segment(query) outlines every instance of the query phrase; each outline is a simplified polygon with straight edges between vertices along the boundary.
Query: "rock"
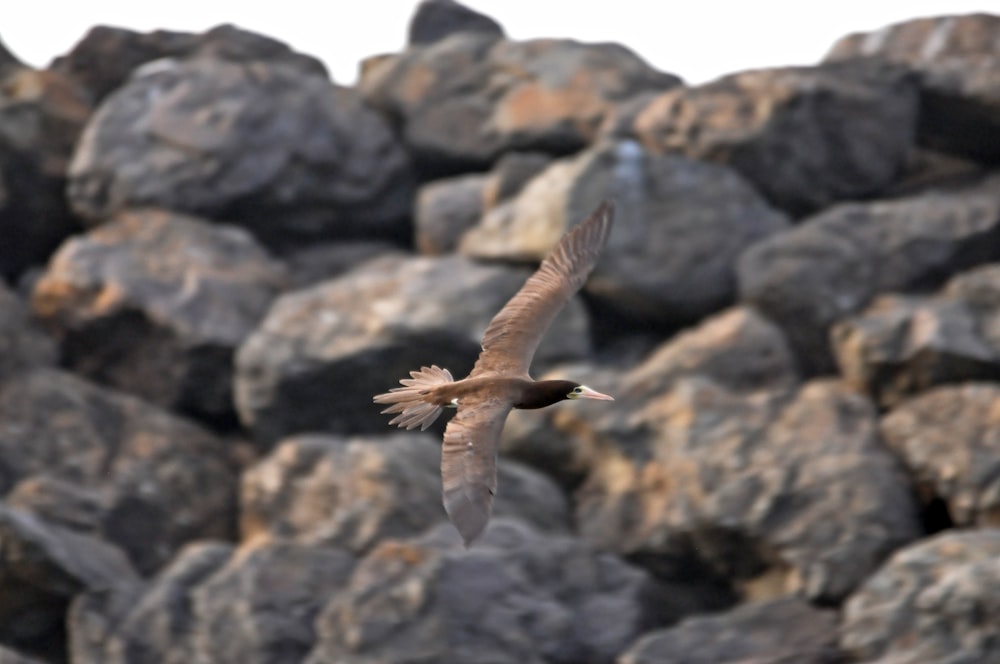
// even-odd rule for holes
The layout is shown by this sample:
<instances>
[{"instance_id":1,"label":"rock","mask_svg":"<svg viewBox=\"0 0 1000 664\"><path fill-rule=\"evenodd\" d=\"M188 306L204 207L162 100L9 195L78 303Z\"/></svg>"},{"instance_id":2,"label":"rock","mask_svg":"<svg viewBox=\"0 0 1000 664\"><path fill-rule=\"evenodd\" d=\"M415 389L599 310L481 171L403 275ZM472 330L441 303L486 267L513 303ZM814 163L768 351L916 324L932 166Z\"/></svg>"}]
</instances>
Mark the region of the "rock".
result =
<instances>
[{"instance_id":1,"label":"rock","mask_svg":"<svg viewBox=\"0 0 1000 664\"><path fill-rule=\"evenodd\" d=\"M30 513L0 505L0 638L5 644L46 654L46 658L60 657L62 625L67 606L76 593L90 589L103 590L119 585L135 583L139 580L127 559L119 549L98 539L47 523Z\"/></svg>"},{"instance_id":2,"label":"rock","mask_svg":"<svg viewBox=\"0 0 1000 664\"><path fill-rule=\"evenodd\" d=\"M608 440L628 441L637 435L633 413L649 400L668 392L675 383L686 377L700 376L708 378L734 392L746 392L794 389L800 379L794 358L781 330L750 308L738 307L706 319L701 325L680 333L637 362L616 357L605 366L573 365L556 368L543 378L570 377L601 391L610 393L617 399L614 407L601 410L553 407L537 412L513 411L508 418L502 445L503 452L556 478L567 488L573 489L606 457ZM615 367L633 367L624 372Z\"/></svg>"},{"instance_id":3,"label":"rock","mask_svg":"<svg viewBox=\"0 0 1000 664\"><path fill-rule=\"evenodd\" d=\"M0 664L43 664L43 660L33 658L19 652L18 651L0 646Z\"/></svg>"},{"instance_id":4,"label":"rock","mask_svg":"<svg viewBox=\"0 0 1000 664\"><path fill-rule=\"evenodd\" d=\"M1000 581L1000 531L993 528L975 531L944 533L899 551L850 598L844 606L840 645L854 661L873 661L911 664L992 662L1000 658L995 626L1000 618L1000 610L995 589Z\"/></svg>"},{"instance_id":5,"label":"rock","mask_svg":"<svg viewBox=\"0 0 1000 664\"><path fill-rule=\"evenodd\" d=\"M582 536L599 549L618 552L653 568L663 579L698 573L727 581L751 598L764 599L796 592L819 602L837 602L846 596L896 548L920 535L916 504L905 478L878 440L874 407L836 382L812 381L790 398L783 392L735 393L699 376L677 380L670 390L621 415L630 425L631 434L623 439L603 430L606 451L576 494L576 520Z\"/></svg>"},{"instance_id":6,"label":"rock","mask_svg":"<svg viewBox=\"0 0 1000 664\"><path fill-rule=\"evenodd\" d=\"M9 290L0 279L0 383L10 374L37 366L54 365L56 358L56 346L29 318L29 310L16 294Z\"/></svg>"},{"instance_id":7,"label":"rock","mask_svg":"<svg viewBox=\"0 0 1000 664\"><path fill-rule=\"evenodd\" d=\"M882 419L880 429L885 442L899 457L913 476L925 504L939 499L944 502L950 521L959 527L978 526L1000 527L1000 459L996 454L1000 440L1000 385L993 383L968 383L961 385L941 387L929 391L899 405Z\"/></svg>"},{"instance_id":8,"label":"rock","mask_svg":"<svg viewBox=\"0 0 1000 664\"><path fill-rule=\"evenodd\" d=\"M870 395L883 407L892 407L911 394L920 392L935 385L978 379L1000 378L1000 352L990 347L978 334L972 313L962 302L941 298L881 296L862 314L835 324L832 329L831 338L840 371L848 383Z\"/></svg>"},{"instance_id":9,"label":"rock","mask_svg":"<svg viewBox=\"0 0 1000 664\"><path fill-rule=\"evenodd\" d=\"M617 198L615 227L587 288L588 294L612 313L649 325L674 326L687 323L730 304L736 291L733 265L740 254L754 243L788 227L788 218L770 207L741 177L727 167L670 155L654 155L642 150L633 142L603 144L570 159L557 161L528 183L515 199L488 212L479 225L465 234L460 245L461 252L475 257L509 261L542 259L570 226L583 219L604 196Z\"/></svg>"},{"instance_id":10,"label":"rock","mask_svg":"<svg viewBox=\"0 0 1000 664\"><path fill-rule=\"evenodd\" d=\"M484 192L488 176L481 174L471 174L436 180L421 187L417 196L415 215L415 244L420 253L426 255L441 255L454 252L466 231L475 226L484 210Z\"/></svg>"},{"instance_id":11,"label":"rock","mask_svg":"<svg viewBox=\"0 0 1000 664\"><path fill-rule=\"evenodd\" d=\"M120 214L114 220L65 243L36 284L33 296L34 313L60 341L65 362L73 369L94 380L140 396L156 404L214 420L232 419L232 367L234 350L250 334L287 281L284 269L241 228L211 225L183 215L151 210Z\"/></svg>"},{"instance_id":12,"label":"rock","mask_svg":"<svg viewBox=\"0 0 1000 664\"><path fill-rule=\"evenodd\" d=\"M358 664L407 661L480 663L608 663L646 627L676 615L684 598L668 594L646 574L609 554L594 553L572 538L539 534L515 521L500 519L472 549L464 550L457 533L444 526L419 539L385 541L358 564L346 589L334 595L316 622L319 640L306 663L337 662Z\"/></svg>"},{"instance_id":13,"label":"rock","mask_svg":"<svg viewBox=\"0 0 1000 664\"><path fill-rule=\"evenodd\" d=\"M74 662L176 663L197 662L298 663L312 647L315 639L312 621L329 598L344 586L355 563L353 557L335 549L305 546L284 541L233 548L218 543L193 545L184 549L172 564L163 570L133 602L130 610L121 615L98 594L83 595L74 605L70 618Z\"/></svg>"},{"instance_id":14,"label":"rock","mask_svg":"<svg viewBox=\"0 0 1000 664\"><path fill-rule=\"evenodd\" d=\"M404 253L397 245L381 240L344 240L346 241L325 242L303 247L283 254L282 259L286 265L290 276L290 284L288 290L296 290L315 285L326 280L341 276L369 260L388 255L400 255Z\"/></svg>"},{"instance_id":15,"label":"rock","mask_svg":"<svg viewBox=\"0 0 1000 664\"><path fill-rule=\"evenodd\" d=\"M302 542L327 544L362 555L385 539L415 536L446 519L441 501L440 440L428 434L400 433L387 436L342 438L309 434L284 440L272 453L242 475L241 530L244 541L265 536L289 538ZM566 498L546 477L501 459L494 515L518 517L549 533L568 532L569 514Z\"/></svg>"},{"instance_id":16,"label":"rock","mask_svg":"<svg viewBox=\"0 0 1000 664\"><path fill-rule=\"evenodd\" d=\"M722 614L687 618L674 627L646 634L616 660L620 664L778 664L794 662L800 664L838 664L843 661L836 649L837 616L834 611L815 608L798 598L786 598L773 601L749 603Z\"/></svg>"},{"instance_id":17,"label":"rock","mask_svg":"<svg viewBox=\"0 0 1000 664\"><path fill-rule=\"evenodd\" d=\"M393 238L405 236L412 191L408 159L387 125L351 89L331 85L327 79L292 65L266 62L240 63L203 57L185 61L161 60L142 69L102 105L82 136L71 165L68 195L74 210L94 224L127 207L151 205L219 220L232 220L251 229L264 243L281 248L346 237Z\"/></svg>"},{"instance_id":18,"label":"rock","mask_svg":"<svg viewBox=\"0 0 1000 664\"><path fill-rule=\"evenodd\" d=\"M292 66L307 74L328 75L325 67L319 59L292 51L287 45L270 37L244 30L231 25L221 25L201 34L160 30L142 33L123 28L98 25L90 29L69 53L54 60L50 69L66 74L80 83L88 92L92 100L97 103L123 84L134 71L145 63L168 58L214 57L238 63L271 62Z\"/></svg>"},{"instance_id":19,"label":"rock","mask_svg":"<svg viewBox=\"0 0 1000 664\"><path fill-rule=\"evenodd\" d=\"M863 309L877 293L931 288L961 269L996 260L1000 254L1000 202L993 182L980 186L952 192L932 191L896 200L838 205L809 219L793 229L772 236L752 246L739 258L737 272L741 297L780 325L792 344L804 369L812 374L832 371L833 360L828 337L831 324Z\"/></svg>"},{"instance_id":20,"label":"rock","mask_svg":"<svg viewBox=\"0 0 1000 664\"><path fill-rule=\"evenodd\" d=\"M23 68L13 68L0 77L0 235L5 239L0 245L0 279L14 280L29 268L42 264L63 239L79 229L79 223L71 215L64 197L67 165L75 144L92 110L83 93L72 81L57 73Z\"/></svg>"},{"instance_id":21,"label":"rock","mask_svg":"<svg viewBox=\"0 0 1000 664\"><path fill-rule=\"evenodd\" d=\"M602 121L617 105L647 90L665 90L680 83L678 78L653 69L625 47L615 44L584 44L569 40L543 39L518 42L505 40L494 34L460 32L425 46L414 46L397 55L380 58L363 68L358 87L367 102L395 120L416 163L416 168L425 178L485 169L505 152L534 150L555 154L567 154L583 148L595 138Z\"/></svg>"},{"instance_id":22,"label":"rock","mask_svg":"<svg viewBox=\"0 0 1000 664\"><path fill-rule=\"evenodd\" d=\"M916 19L894 24L873 33L854 33L839 40L826 57L827 62L862 58L877 58L906 65L919 73L920 89L919 139L922 143L935 149L964 155L996 164L1000 157L997 141L1000 136L1000 81L996 74L1000 61L997 45L1000 40L1000 16L983 13L972 13L964 15L950 15Z\"/></svg>"},{"instance_id":23,"label":"rock","mask_svg":"<svg viewBox=\"0 0 1000 664\"><path fill-rule=\"evenodd\" d=\"M523 284L530 271L502 266L484 266L457 256L409 258L389 257L369 262L339 278L279 297L263 322L237 351L235 392L241 421L252 430L257 440L267 445L289 434L306 431L386 432L387 420L370 400L421 366L433 363L451 370L456 379L465 376L480 351L480 339L492 317ZM589 352L588 323L582 303L576 298L557 317L535 355L536 371L557 361L584 356Z\"/></svg>"},{"instance_id":24,"label":"rock","mask_svg":"<svg viewBox=\"0 0 1000 664\"><path fill-rule=\"evenodd\" d=\"M751 181L773 204L795 216L812 213L836 202L877 194L891 185L902 170L915 142L917 115L917 82L902 68L861 63L755 70L733 74L701 86L674 88L659 95L635 115L628 134L637 137L647 149L727 164Z\"/></svg>"},{"instance_id":25,"label":"rock","mask_svg":"<svg viewBox=\"0 0 1000 664\"><path fill-rule=\"evenodd\" d=\"M20 482L48 476L81 489L65 491L49 482L45 497L32 503L50 503L49 511L68 515L87 514L97 501L100 512L97 518L97 534L125 550L138 571L146 574L163 565L183 543L201 537L231 538L235 521L236 477L222 442L195 425L134 398L94 386L68 374L42 368L10 378L0 388L0 495L10 492Z\"/></svg>"},{"instance_id":26,"label":"rock","mask_svg":"<svg viewBox=\"0 0 1000 664\"><path fill-rule=\"evenodd\" d=\"M992 263L962 273L950 280L943 290L943 295L963 302L975 318L977 334L988 344L1000 354L1000 264Z\"/></svg>"},{"instance_id":27,"label":"rock","mask_svg":"<svg viewBox=\"0 0 1000 664\"><path fill-rule=\"evenodd\" d=\"M485 209L491 209L516 195L536 176L546 169L553 161L553 157L541 152L509 152L501 156L496 162L486 178L483 194L483 204Z\"/></svg>"},{"instance_id":28,"label":"rock","mask_svg":"<svg viewBox=\"0 0 1000 664\"><path fill-rule=\"evenodd\" d=\"M421 0L409 24L407 43L412 46L429 44L440 41L455 33L471 32L500 37L505 36L502 27L493 19L453 0Z\"/></svg>"}]
</instances>

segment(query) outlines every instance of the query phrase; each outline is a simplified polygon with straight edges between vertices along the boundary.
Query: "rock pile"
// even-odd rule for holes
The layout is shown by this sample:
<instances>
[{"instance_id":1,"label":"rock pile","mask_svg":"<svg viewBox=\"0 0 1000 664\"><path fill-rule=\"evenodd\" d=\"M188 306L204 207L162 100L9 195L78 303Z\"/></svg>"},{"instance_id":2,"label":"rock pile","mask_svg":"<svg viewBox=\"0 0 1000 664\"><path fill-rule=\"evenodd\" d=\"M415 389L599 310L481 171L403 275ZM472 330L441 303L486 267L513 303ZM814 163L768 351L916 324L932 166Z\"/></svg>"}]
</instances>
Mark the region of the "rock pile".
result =
<instances>
[{"instance_id":1,"label":"rock pile","mask_svg":"<svg viewBox=\"0 0 1000 664\"><path fill-rule=\"evenodd\" d=\"M743 72L697 87L654 69L623 46L559 40L513 41L496 21L448 0L425 0L415 12L406 49L365 61L357 87L333 85L319 61L263 36L225 25L202 35L96 28L46 70L30 70L0 46L0 660L14 662L118 662L646 664L670 662L931 663L1000 661L1000 81L1000 17L982 14L919 19L842 39L819 65ZM471 367L487 322L562 233L606 196L617 199L618 219L605 254L583 291L556 321L536 357L535 373L571 378L616 395L614 404L513 413L504 434L496 518L479 542L466 551L440 507L439 434L390 431L371 399L409 370L434 361L461 376Z\"/></svg>"}]
</instances>

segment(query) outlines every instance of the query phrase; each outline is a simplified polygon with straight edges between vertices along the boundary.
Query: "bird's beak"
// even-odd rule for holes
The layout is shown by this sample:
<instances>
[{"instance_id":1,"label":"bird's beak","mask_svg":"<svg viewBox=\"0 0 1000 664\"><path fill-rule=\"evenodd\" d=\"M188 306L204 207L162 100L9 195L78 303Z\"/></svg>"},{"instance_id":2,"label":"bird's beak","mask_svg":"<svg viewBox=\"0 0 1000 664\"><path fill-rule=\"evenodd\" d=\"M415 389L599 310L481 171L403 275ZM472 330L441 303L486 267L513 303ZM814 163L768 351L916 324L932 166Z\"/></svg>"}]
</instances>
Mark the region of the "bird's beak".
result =
<instances>
[{"instance_id":1,"label":"bird's beak","mask_svg":"<svg viewBox=\"0 0 1000 664\"><path fill-rule=\"evenodd\" d=\"M577 398L582 398L609 401L614 401L613 397L609 395L598 392L585 386L581 386L582 389Z\"/></svg>"}]
</instances>

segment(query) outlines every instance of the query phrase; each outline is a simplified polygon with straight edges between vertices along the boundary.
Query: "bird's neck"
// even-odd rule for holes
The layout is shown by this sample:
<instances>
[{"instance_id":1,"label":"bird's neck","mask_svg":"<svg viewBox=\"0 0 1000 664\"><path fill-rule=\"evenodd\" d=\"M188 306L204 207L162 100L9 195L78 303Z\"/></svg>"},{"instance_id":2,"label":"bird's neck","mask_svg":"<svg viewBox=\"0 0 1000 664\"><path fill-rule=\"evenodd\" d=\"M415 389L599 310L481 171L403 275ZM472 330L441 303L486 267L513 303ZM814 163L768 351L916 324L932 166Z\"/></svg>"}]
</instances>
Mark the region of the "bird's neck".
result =
<instances>
[{"instance_id":1,"label":"bird's neck","mask_svg":"<svg viewBox=\"0 0 1000 664\"><path fill-rule=\"evenodd\" d=\"M574 389L575 384L570 381L558 380L546 380L542 381L527 382L522 389L518 399L514 404L514 408L523 409L534 409L543 408L568 398L568 394Z\"/></svg>"}]
</instances>

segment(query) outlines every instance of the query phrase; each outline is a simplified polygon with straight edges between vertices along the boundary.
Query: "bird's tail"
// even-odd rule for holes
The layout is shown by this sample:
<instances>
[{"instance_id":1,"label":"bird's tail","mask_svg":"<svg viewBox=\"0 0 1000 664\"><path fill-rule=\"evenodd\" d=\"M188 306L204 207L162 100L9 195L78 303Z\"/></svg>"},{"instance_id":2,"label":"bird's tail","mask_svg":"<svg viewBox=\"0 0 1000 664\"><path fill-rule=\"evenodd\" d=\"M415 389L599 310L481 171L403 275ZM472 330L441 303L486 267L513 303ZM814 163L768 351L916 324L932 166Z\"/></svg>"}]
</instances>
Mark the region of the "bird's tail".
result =
<instances>
[{"instance_id":1,"label":"bird's tail","mask_svg":"<svg viewBox=\"0 0 1000 664\"><path fill-rule=\"evenodd\" d=\"M374 403L391 405L380 412L384 414L398 414L388 423L411 429L418 427L425 431L440 415L443 406L425 401L431 389L442 384L453 382L453 378L448 370L432 365L410 373L411 378L399 380L403 387L393 388L388 392L374 396Z\"/></svg>"}]
</instances>

